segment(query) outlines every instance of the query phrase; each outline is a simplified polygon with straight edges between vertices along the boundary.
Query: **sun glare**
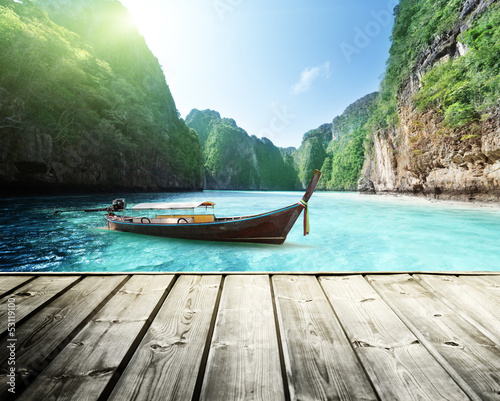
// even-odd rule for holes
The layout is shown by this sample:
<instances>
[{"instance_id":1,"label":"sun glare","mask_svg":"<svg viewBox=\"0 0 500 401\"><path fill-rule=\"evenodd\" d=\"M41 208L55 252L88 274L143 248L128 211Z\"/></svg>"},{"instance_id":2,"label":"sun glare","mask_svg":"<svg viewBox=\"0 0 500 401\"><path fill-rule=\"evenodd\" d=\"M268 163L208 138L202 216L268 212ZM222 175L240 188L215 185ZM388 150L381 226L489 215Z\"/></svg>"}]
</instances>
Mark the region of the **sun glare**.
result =
<instances>
[{"instance_id":1,"label":"sun glare","mask_svg":"<svg viewBox=\"0 0 500 401\"><path fill-rule=\"evenodd\" d=\"M122 0L122 4L127 8L133 21L139 30L140 34L144 37L149 47L157 57L164 53L168 57L177 57L189 47L186 42L186 32L189 25L189 20L184 14L183 5L173 1L167 1L147 0L139 2L135 0ZM168 59L163 58L163 62L168 62Z\"/></svg>"},{"instance_id":2,"label":"sun glare","mask_svg":"<svg viewBox=\"0 0 500 401\"><path fill-rule=\"evenodd\" d=\"M123 0L122 2L128 10L130 12L132 20L138 28L141 33L146 39L155 37L160 35L164 37L167 30L170 33L175 30L171 27L171 18L167 15L165 15L165 9L172 7L170 6L156 4L150 1L146 2L140 2L128 0Z\"/></svg>"}]
</instances>

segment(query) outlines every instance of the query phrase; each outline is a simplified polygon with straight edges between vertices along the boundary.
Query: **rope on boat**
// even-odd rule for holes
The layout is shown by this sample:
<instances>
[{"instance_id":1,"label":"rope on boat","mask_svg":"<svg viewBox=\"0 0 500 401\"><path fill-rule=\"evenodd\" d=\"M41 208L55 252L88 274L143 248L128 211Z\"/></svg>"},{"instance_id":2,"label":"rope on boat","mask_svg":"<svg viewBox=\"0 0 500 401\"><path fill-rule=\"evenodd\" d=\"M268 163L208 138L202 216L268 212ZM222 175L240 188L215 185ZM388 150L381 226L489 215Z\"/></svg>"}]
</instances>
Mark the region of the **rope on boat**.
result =
<instances>
[{"instance_id":1,"label":"rope on boat","mask_svg":"<svg viewBox=\"0 0 500 401\"><path fill-rule=\"evenodd\" d=\"M305 209L304 214L304 236L308 235L310 232L309 216L309 212L308 203L302 199L302 200L299 201L299 204Z\"/></svg>"}]
</instances>

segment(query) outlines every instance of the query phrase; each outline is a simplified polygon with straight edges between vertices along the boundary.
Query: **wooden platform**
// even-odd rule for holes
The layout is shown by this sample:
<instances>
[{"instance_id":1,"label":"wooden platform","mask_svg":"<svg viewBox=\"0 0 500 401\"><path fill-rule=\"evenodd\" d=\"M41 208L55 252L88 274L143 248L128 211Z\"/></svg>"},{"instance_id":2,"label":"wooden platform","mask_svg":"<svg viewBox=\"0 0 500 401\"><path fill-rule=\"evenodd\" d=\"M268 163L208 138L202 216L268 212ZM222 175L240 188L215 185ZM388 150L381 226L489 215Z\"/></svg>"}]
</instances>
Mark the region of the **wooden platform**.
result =
<instances>
[{"instance_id":1,"label":"wooden platform","mask_svg":"<svg viewBox=\"0 0 500 401\"><path fill-rule=\"evenodd\" d=\"M0 275L0 369L0 400L12 397L10 382L15 386L15 398L22 400L243 400L500 400L500 276L496 274L323 274L281 274L133 274ZM13 379L8 376L10 367L14 369Z\"/></svg>"}]
</instances>

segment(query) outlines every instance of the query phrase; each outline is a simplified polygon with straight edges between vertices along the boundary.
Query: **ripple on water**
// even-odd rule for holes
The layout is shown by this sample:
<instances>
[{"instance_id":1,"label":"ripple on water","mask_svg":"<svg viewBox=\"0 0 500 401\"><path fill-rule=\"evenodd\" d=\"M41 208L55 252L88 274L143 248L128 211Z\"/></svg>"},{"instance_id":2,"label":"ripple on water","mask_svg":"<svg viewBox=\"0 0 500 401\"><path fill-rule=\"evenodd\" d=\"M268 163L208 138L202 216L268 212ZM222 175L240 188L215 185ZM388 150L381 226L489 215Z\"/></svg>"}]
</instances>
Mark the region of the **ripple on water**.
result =
<instances>
[{"instance_id":1,"label":"ripple on water","mask_svg":"<svg viewBox=\"0 0 500 401\"><path fill-rule=\"evenodd\" d=\"M412 198L366 197L350 193L315 193L310 202L311 236L302 237L302 217L298 220L284 245L240 244L191 241L151 237L98 230L105 222L101 213L74 212L54 215L54 209L61 209L70 204L73 210L98 207L109 203L111 199L105 196L89 196L0 200L0 251L0 271L122 271L127 272L150 271L361 271L432 271L497 270L500 251L500 209L456 204L433 203ZM264 212L295 203L303 194L292 192L269 192L207 191L203 193L169 194L124 194L129 203L173 201L194 199L211 200L217 204L217 216L229 216Z\"/></svg>"}]
</instances>

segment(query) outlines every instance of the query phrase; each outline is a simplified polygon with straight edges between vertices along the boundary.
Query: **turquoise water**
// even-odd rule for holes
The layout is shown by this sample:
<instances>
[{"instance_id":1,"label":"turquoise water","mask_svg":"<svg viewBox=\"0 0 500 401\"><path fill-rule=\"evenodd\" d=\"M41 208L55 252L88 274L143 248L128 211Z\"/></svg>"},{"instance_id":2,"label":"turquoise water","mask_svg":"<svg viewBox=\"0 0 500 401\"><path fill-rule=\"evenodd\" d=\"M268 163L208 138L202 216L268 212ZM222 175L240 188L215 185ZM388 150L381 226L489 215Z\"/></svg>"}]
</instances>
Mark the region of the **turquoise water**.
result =
<instances>
[{"instance_id":1,"label":"turquoise water","mask_svg":"<svg viewBox=\"0 0 500 401\"><path fill-rule=\"evenodd\" d=\"M423 199L370 196L348 193L316 192L310 201L311 234L304 238L301 215L284 245L214 243L151 237L107 231L97 228L104 226L103 213L89 213L79 212L54 215L54 209L68 208L75 209L107 206L113 199L109 196L98 195L70 197L0 199L0 271L267 271L490 271L500 269L500 208L454 204L433 203ZM302 197L302 193L289 192L206 191L202 193L165 194L121 194L130 203L193 200L210 200L216 203L216 216L232 216L265 212L295 203Z\"/></svg>"}]
</instances>

